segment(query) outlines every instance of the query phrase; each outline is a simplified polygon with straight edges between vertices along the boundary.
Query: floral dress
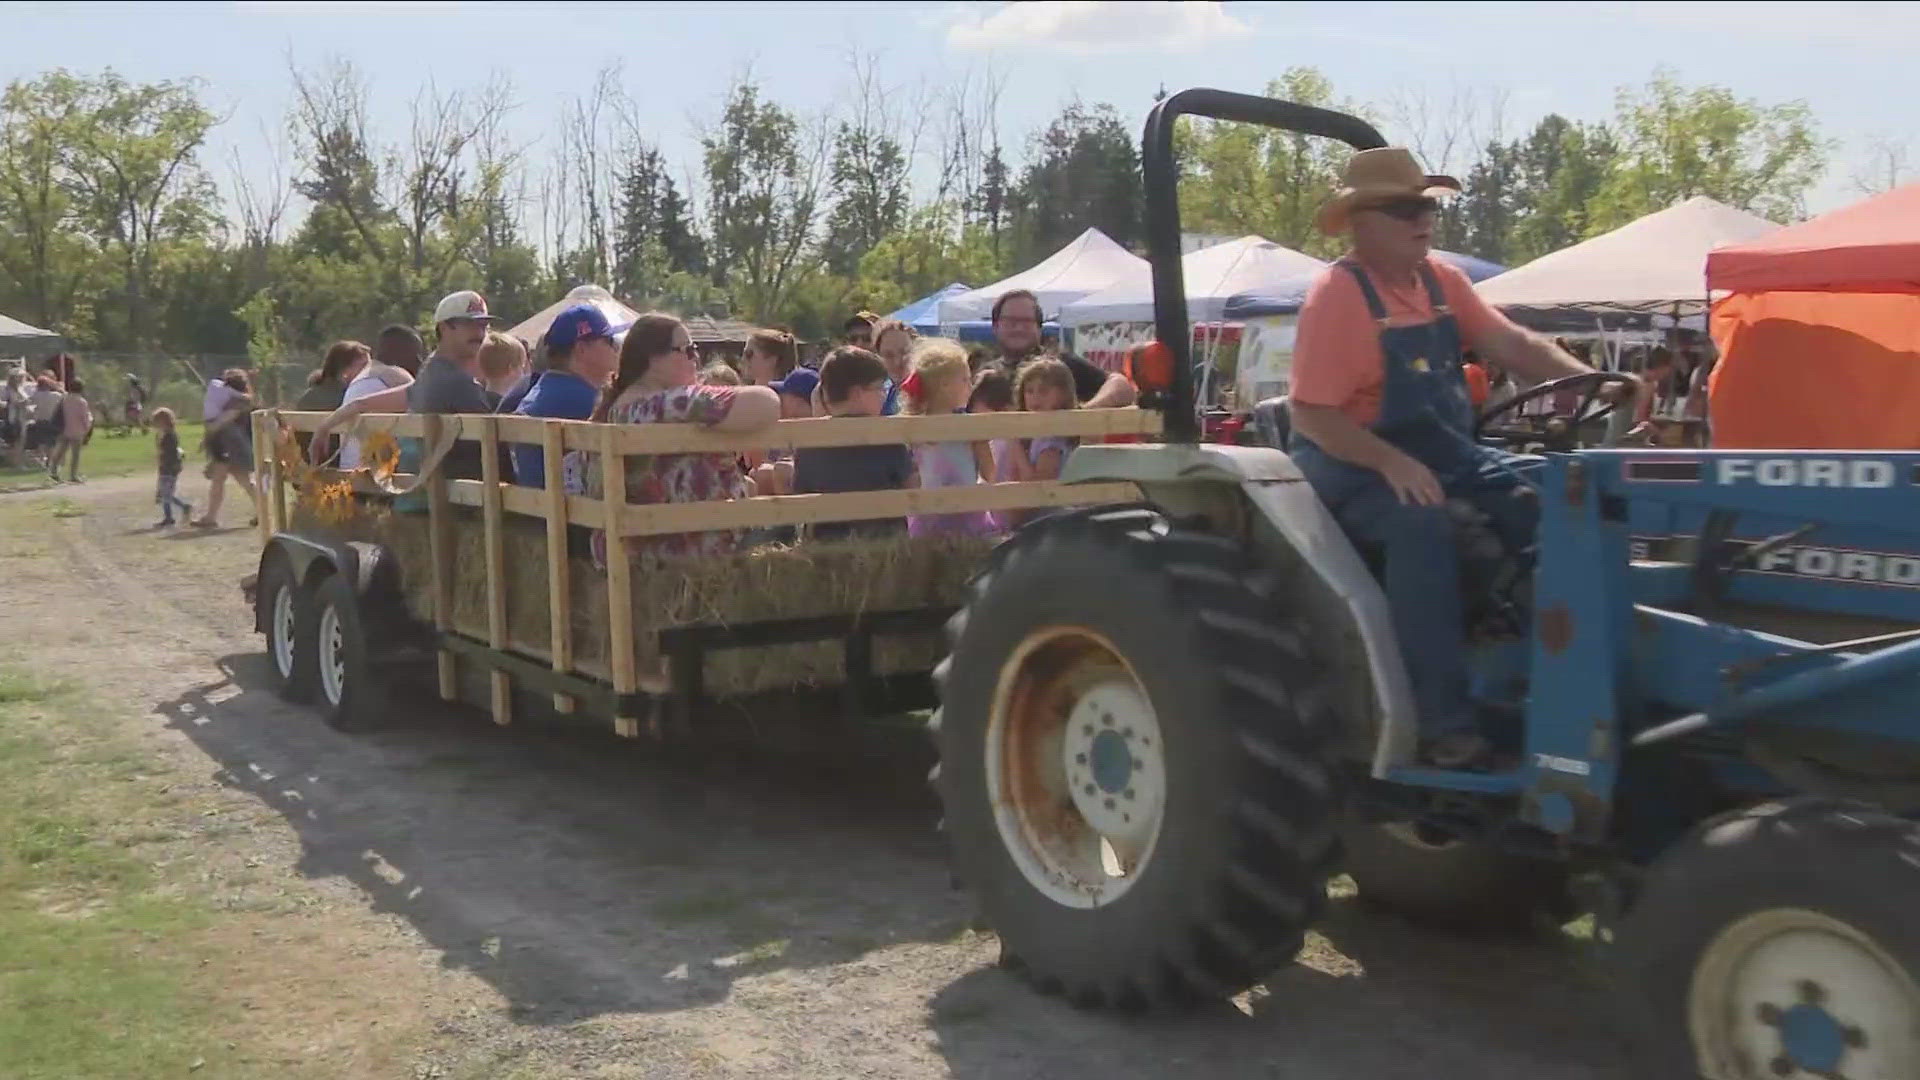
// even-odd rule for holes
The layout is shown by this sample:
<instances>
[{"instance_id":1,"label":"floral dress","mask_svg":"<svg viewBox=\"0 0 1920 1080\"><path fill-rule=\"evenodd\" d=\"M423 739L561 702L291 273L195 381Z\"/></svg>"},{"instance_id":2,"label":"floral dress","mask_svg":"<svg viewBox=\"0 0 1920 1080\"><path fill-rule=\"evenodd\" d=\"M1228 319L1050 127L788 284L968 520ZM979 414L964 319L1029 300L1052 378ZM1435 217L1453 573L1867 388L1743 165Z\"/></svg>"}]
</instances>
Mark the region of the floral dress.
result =
<instances>
[{"instance_id":1,"label":"floral dress","mask_svg":"<svg viewBox=\"0 0 1920 1080\"><path fill-rule=\"evenodd\" d=\"M629 455L626 462L626 502L635 505L738 499L746 496L745 480L738 457L730 453L708 454ZM737 387L697 384L649 392L628 390L609 408L608 423L691 423L709 426L721 422L732 410ZM722 555L734 551L740 537L734 529L713 531L626 538L628 554L683 555ZM601 460L597 452L571 451L564 458L563 477L565 491L594 498L603 497ZM606 565L605 533L595 529L592 545L596 565Z\"/></svg>"}]
</instances>

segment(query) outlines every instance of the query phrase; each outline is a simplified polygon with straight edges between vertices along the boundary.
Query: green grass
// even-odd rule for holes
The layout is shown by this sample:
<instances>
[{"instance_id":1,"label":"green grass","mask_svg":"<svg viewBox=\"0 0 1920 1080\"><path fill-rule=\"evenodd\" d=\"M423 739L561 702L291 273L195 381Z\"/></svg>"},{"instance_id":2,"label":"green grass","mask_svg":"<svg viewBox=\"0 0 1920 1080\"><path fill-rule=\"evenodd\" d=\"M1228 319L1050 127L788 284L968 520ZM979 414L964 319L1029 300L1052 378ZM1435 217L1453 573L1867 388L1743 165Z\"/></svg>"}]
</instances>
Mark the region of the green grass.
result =
<instances>
[{"instance_id":1,"label":"green grass","mask_svg":"<svg viewBox=\"0 0 1920 1080\"><path fill-rule=\"evenodd\" d=\"M142 434L135 430L131 435L111 435L99 430L82 452L80 473L84 479L101 479L155 472L157 447L153 433ZM44 488L53 485L42 466L29 466L17 469L0 463L0 494ZM178 429L181 446L189 468L195 467L196 451L201 439L201 423L182 423Z\"/></svg>"},{"instance_id":2,"label":"green grass","mask_svg":"<svg viewBox=\"0 0 1920 1080\"><path fill-rule=\"evenodd\" d=\"M16 675L0 674L0 944L0 1075L13 1080L148 1076L223 1075L233 1056L214 1035L216 1016L196 982L200 966L188 943L208 920L197 908L161 889L118 831L134 823L145 785L129 781L126 755L83 732L95 711L69 690Z\"/></svg>"}]
</instances>

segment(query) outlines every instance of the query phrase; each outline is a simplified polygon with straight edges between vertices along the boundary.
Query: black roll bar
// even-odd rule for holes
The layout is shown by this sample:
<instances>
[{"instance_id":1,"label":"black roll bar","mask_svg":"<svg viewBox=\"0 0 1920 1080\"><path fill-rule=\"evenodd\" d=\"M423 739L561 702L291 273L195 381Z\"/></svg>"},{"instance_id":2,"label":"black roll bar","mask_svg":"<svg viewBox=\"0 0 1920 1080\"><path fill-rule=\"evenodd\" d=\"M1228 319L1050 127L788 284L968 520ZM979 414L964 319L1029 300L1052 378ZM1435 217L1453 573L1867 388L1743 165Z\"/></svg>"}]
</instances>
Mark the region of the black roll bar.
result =
<instances>
[{"instance_id":1,"label":"black roll bar","mask_svg":"<svg viewBox=\"0 0 1920 1080\"><path fill-rule=\"evenodd\" d=\"M1165 417L1165 432L1170 441L1192 443L1200 439L1191 356L1191 333L1185 300L1177 185L1179 173L1173 150L1174 121L1183 114L1248 123L1340 140L1358 150L1386 146L1384 138L1367 121L1339 112L1266 97L1194 87L1174 94L1156 103L1145 121L1142 155L1145 221L1153 283L1156 338L1172 350L1175 359L1172 391L1160 404Z\"/></svg>"}]
</instances>

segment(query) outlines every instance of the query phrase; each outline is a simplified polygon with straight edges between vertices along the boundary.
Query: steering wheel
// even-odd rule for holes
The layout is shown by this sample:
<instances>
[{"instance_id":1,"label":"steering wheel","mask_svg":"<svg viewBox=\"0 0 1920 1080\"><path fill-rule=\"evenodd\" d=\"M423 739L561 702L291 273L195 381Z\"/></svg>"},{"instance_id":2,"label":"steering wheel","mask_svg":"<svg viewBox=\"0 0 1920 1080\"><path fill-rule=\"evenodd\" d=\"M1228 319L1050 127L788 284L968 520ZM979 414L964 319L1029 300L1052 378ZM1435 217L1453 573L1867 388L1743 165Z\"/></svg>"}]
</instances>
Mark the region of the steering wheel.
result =
<instances>
[{"instance_id":1,"label":"steering wheel","mask_svg":"<svg viewBox=\"0 0 1920 1080\"><path fill-rule=\"evenodd\" d=\"M1619 372L1591 371L1568 376L1538 384L1482 411L1476 418L1473 433L1476 442L1489 438L1501 439L1518 448L1539 446L1549 451L1565 452L1579 448L1581 431L1586 425L1608 418L1616 407L1617 402L1600 399L1599 395L1608 385L1634 386L1636 379ZM1497 419L1505 417L1531 402L1576 388L1585 388L1575 407L1569 414L1516 417L1520 422L1495 423Z\"/></svg>"}]
</instances>

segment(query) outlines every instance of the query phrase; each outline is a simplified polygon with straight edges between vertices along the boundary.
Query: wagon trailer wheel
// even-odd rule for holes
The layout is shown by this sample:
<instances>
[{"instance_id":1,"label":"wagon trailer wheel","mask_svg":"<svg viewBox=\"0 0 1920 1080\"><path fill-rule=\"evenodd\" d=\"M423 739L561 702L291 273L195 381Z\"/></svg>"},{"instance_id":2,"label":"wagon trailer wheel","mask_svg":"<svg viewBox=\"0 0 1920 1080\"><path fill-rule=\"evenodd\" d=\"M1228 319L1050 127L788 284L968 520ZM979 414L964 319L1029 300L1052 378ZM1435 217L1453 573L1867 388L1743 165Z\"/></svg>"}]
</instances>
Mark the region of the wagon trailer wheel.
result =
<instances>
[{"instance_id":1,"label":"wagon trailer wheel","mask_svg":"<svg viewBox=\"0 0 1920 1080\"><path fill-rule=\"evenodd\" d=\"M291 565L284 556L275 554L261 571L255 594L259 622L265 632L270 679L274 691L285 701L302 703L312 700L316 686L316 669L313 647L313 596L294 576Z\"/></svg>"},{"instance_id":2,"label":"wagon trailer wheel","mask_svg":"<svg viewBox=\"0 0 1920 1080\"><path fill-rule=\"evenodd\" d=\"M337 573L323 579L316 591L313 648L320 701L327 723L340 731L355 732L376 728L386 721L387 693L385 680L372 661L372 644L361 616L359 598L349 581Z\"/></svg>"}]
</instances>

